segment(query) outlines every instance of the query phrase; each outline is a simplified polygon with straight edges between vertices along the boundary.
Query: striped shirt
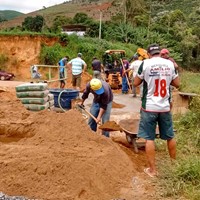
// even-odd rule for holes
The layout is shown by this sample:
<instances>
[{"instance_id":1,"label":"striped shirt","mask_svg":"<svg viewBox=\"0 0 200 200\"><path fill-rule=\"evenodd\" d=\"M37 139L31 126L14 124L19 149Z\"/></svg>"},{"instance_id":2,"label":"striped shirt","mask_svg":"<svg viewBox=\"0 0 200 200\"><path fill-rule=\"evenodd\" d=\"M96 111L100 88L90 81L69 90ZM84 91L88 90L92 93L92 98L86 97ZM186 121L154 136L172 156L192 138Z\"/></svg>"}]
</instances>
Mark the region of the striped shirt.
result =
<instances>
[{"instance_id":1,"label":"striped shirt","mask_svg":"<svg viewBox=\"0 0 200 200\"><path fill-rule=\"evenodd\" d=\"M69 60L69 64L73 65L72 66L72 73L73 75L77 75L81 74L83 70L83 66L86 65L85 61L83 60L79 57L78 57L76 58L75 58L70 61Z\"/></svg>"}]
</instances>

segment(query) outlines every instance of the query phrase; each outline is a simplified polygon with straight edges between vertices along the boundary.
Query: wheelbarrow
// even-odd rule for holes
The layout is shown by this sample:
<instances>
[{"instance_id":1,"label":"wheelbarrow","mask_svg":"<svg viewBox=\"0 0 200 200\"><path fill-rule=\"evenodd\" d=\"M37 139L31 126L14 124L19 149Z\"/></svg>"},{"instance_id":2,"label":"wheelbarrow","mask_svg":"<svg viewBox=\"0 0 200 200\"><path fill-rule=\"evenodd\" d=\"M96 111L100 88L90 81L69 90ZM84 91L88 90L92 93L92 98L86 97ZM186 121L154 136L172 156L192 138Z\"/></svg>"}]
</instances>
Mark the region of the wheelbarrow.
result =
<instances>
[{"instance_id":1,"label":"wheelbarrow","mask_svg":"<svg viewBox=\"0 0 200 200\"><path fill-rule=\"evenodd\" d=\"M118 125L115 121L109 121L98 127L101 129L107 131L118 131L123 132L125 133L127 142L132 146L135 153L138 153L138 147L144 146L144 142L146 142L142 140L144 139L138 137L139 119L126 119L119 121ZM157 138L159 138L159 133L156 133L156 139ZM140 141L138 140L141 139Z\"/></svg>"},{"instance_id":2,"label":"wheelbarrow","mask_svg":"<svg viewBox=\"0 0 200 200\"><path fill-rule=\"evenodd\" d=\"M107 131L117 131L124 132L126 134L126 138L129 144L131 144L133 148L135 153L138 153L138 146L136 142L136 141L138 138L137 133L139 125L139 119L124 119L126 120L121 120L118 125L115 121L109 121L98 127L101 129Z\"/></svg>"},{"instance_id":3,"label":"wheelbarrow","mask_svg":"<svg viewBox=\"0 0 200 200\"><path fill-rule=\"evenodd\" d=\"M138 132L139 123L139 119L125 119L120 121L119 120L119 124L123 131L126 135L126 139L129 144L132 145L134 152L136 153L140 152L138 150L138 145L136 141L138 138L139 140L138 136L137 132Z\"/></svg>"},{"instance_id":4,"label":"wheelbarrow","mask_svg":"<svg viewBox=\"0 0 200 200\"><path fill-rule=\"evenodd\" d=\"M135 153L138 153L138 145L136 141L138 139L139 139L137 134L139 125L139 119L127 119L119 121L119 124L118 124L114 121L108 121L103 124L98 123L99 127L98 128L104 131L110 131L108 132L114 131L118 131L123 132L126 134L126 138L129 144L131 144ZM78 108L85 111L86 113L96 121L96 119L91 113L87 111L83 105L77 104Z\"/></svg>"}]
</instances>

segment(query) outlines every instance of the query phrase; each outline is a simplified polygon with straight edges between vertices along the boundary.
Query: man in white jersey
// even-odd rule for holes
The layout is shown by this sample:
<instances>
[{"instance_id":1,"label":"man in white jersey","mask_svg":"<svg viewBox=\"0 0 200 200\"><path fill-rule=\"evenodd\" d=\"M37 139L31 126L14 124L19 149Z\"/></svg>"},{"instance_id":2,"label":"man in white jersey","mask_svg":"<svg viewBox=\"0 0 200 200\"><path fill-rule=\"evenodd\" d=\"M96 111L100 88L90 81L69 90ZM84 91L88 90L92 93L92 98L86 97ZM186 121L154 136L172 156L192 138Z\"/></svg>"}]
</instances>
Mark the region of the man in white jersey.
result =
<instances>
[{"instance_id":1,"label":"man in white jersey","mask_svg":"<svg viewBox=\"0 0 200 200\"><path fill-rule=\"evenodd\" d=\"M132 88L133 96L134 97L138 96L136 94L136 87L134 87L133 82L134 84L134 80L137 74L138 69L142 62L143 61L138 59L139 56L137 54L133 56L134 61L132 62L129 69L133 71L132 76L133 74L132 81L132 86L133 84ZM140 95L142 98L142 89L143 87L141 83L140 88Z\"/></svg>"},{"instance_id":2,"label":"man in white jersey","mask_svg":"<svg viewBox=\"0 0 200 200\"><path fill-rule=\"evenodd\" d=\"M157 172L155 164L155 146L154 142L156 134L156 127L158 124L159 130L160 138L167 141L167 143L169 154L172 159L176 159L176 142L174 138L172 116L170 110L170 85L177 87L179 87L179 80L178 75L175 70L173 62L169 60L161 58L159 54L160 50L159 45L153 44L148 47L147 51L150 59L144 60L140 66L137 74L134 81L134 86L139 86L143 80L143 95L142 100L140 122L139 127L138 136L146 140L145 147L147 157L148 165L150 166L143 171L151 177L157 176Z\"/></svg>"},{"instance_id":3,"label":"man in white jersey","mask_svg":"<svg viewBox=\"0 0 200 200\"><path fill-rule=\"evenodd\" d=\"M84 60L82 60L82 54L80 53L79 52L77 58L75 58L71 60L67 63L68 68L69 67L71 66L72 70L72 85L74 89L80 90L81 84L82 73L86 71L86 68L87 66Z\"/></svg>"}]
</instances>

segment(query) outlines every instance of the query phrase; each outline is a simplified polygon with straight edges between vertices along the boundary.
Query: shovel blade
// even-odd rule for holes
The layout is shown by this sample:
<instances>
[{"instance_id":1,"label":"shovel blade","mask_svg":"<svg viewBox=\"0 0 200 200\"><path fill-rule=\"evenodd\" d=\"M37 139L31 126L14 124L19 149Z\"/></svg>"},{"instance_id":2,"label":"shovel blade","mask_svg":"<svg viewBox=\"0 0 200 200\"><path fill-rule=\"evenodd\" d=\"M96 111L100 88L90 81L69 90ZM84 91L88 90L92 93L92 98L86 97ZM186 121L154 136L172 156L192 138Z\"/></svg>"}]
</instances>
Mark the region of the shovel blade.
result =
<instances>
[{"instance_id":1,"label":"shovel blade","mask_svg":"<svg viewBox=\"0 0 200 200\"><path fill-rule=\"evenodd\" d=\"M104 131L122 131L124 130L120 127L119 123L118 125L115 121L108 121L103 124L99 126L99 130L100 129Z\"/></svg>"}]
</instances>

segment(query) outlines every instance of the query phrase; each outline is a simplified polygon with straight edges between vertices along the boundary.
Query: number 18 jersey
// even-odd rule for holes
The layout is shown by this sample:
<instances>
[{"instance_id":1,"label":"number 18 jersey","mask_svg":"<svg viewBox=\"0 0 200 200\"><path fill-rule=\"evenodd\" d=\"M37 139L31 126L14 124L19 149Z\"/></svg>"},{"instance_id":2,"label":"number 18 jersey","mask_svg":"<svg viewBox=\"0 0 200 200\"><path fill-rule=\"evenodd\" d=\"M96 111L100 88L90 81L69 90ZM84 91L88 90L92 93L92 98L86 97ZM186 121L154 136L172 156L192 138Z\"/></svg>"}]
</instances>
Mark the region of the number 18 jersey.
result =
<instances>
[{"instance_id":1,"label":"number 18 jersey","mask_svg":"<svg viewBox=\"0 0 200 200\"><path fill-rule=\"evenodd\" d=\"M171 81L175 79L178 75L175 71L174 64L170 60L164 59L160 57L152 57L152 58L144 60L140 66L138 70L137 76L141 79L143 80L143 92L142 103L142 107L145 111L154 112L166 112L170 111L170 85Z\"/></svg>"}]
</instances>

